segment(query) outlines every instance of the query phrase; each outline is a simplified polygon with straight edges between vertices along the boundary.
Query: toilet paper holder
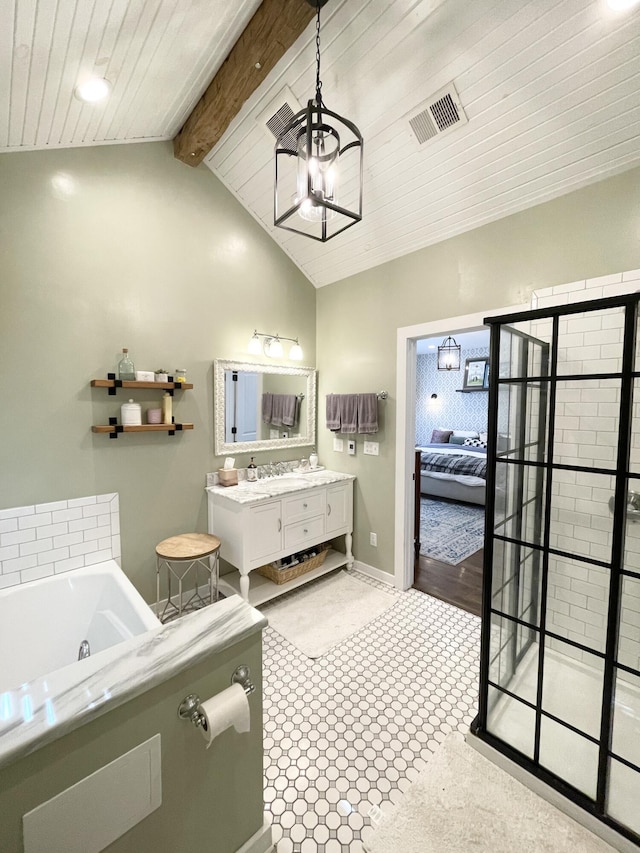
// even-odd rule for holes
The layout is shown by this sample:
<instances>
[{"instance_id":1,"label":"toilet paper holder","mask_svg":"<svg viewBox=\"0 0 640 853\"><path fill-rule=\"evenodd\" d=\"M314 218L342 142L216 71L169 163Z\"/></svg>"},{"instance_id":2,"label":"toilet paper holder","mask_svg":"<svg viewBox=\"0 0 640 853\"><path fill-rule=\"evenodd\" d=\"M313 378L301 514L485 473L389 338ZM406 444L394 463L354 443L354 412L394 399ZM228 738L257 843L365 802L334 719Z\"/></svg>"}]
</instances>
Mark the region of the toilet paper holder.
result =
<instances>
[{"instance_id":1,"label":"toilet paper holder","mask_svg":"<svg viewBox=\"0 0 640 853\"><path fill-rule=\"evenodd\" d=\"M205 721L205 717L199 710L201 699L197 694L193 693L188 695L183 699L178 708L178 716L182 719L189 720L197 727L201 727ZM255 691L255 686L250 679L250 668L245 665L241 665L236 668L231 678L231 684L239 683L243 688L245 693L249 695Z\"/></svg>"}]
</instances>

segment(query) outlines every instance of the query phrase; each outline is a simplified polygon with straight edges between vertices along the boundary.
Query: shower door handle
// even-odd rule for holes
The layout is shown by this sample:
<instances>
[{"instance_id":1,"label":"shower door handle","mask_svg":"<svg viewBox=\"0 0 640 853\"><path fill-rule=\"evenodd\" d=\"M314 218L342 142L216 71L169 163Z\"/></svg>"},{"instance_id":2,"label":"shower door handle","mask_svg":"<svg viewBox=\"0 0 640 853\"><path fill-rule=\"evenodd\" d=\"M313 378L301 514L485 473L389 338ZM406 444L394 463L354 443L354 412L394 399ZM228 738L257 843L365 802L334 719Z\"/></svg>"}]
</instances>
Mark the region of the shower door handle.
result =
<instances>
[{"instance_id":1,"label":"shower door handle","mask_svg":"<svg viewBox=\"0 0 640 853\"><path fill-rule=\"evenodd\" d=\"M626 518L631 521L634 522L640 521L640 492L630 491L627 493L626 514ZM608 505L611 513L613 514L615 510L615 497L613 494L609 500Z\"/></svg>"}]
</instances>

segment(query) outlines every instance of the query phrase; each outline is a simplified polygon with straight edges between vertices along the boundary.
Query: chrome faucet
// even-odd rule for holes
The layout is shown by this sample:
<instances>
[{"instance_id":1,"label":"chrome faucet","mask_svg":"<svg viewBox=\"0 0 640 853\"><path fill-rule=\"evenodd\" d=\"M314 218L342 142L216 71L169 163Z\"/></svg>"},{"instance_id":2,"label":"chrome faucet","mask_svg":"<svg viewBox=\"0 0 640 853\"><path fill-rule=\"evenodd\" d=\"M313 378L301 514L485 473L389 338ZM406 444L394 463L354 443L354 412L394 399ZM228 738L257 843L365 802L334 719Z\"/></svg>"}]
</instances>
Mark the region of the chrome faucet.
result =
<instances>
[{"instance_id":1,"label":"chrome faucet","mask_svg":"<svg viewBox=\"0 0 640 853\"><path fill-rule=\"evenodd\" d=\"M78 655L78 660L82 660L90 657L90 647L89 643L85 638L80 645Z\"/></svg>"},{"instance_id":2,"label":"chrome faucet","mask_svg":"<svg viewBox=\"0 0 640 853\"><path fill-rule=\"evenodd\" d=\"M277 462L276 464L275 462L275 467L276 475L282 475L287 472L286 471L286 464L283 462Z\"/></svg>"}]
</instances>

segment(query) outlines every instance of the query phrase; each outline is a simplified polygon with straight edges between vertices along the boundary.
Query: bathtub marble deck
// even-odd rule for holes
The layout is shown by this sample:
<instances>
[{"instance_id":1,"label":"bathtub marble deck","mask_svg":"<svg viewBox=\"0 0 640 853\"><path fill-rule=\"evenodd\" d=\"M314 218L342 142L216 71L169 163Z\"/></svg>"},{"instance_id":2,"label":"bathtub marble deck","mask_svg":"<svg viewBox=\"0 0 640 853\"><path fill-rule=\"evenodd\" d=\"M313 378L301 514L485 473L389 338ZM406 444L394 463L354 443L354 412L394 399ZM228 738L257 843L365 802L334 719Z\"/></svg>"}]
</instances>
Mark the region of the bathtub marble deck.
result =
<instances>
[{"instance_id":1,"label":"bathtub marble deck","mask_svg":"<svg viewBox=\"0 0 640 853\"><path fill-rule=\"evenodd\" d=\"M69 665L0 695L0 768L32 752L166 681L181 671L197 664L209 656L222 651L263 629L268 621L238 596L233 596L168 624L162 625L80 662Z\"/></svg>"}]
</instances>

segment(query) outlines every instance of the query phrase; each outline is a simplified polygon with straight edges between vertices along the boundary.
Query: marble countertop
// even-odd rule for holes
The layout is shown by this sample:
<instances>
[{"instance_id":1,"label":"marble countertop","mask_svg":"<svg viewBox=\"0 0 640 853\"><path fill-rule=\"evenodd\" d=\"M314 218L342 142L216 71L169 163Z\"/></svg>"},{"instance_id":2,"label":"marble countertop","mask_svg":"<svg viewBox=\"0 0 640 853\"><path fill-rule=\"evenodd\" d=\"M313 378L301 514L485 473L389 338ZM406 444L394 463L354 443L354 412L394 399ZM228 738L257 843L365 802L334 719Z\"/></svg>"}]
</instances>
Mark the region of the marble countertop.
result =
<instances>
[{"instance_id":1,"label":"marble countertop","mask_svg":"<svg viewBox=\"0 0 640 853\"><path fill-rule=\"evenodd\" d=\"M239 504L250 504L292 493L302 491L343 481L356 480L354 475L324 469L305 473L290 472L279 476L266 478L255 481L240 480L237 486L210 486L205 489L210 495L223 498Z\"/></svg>"},{"instance_id":2,"label":"marble countertop","mask_svg":"<svg viewBox=\"0 0 640 853\"><path fill-rule=\"evenodd\" d=\"M238 596L233 596L123 642L80 662L71 664L0 695L0 768L34 751L171 678L180 672L262 630L267 624L267 619Z\"/></svg>"}]
</instances>

